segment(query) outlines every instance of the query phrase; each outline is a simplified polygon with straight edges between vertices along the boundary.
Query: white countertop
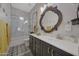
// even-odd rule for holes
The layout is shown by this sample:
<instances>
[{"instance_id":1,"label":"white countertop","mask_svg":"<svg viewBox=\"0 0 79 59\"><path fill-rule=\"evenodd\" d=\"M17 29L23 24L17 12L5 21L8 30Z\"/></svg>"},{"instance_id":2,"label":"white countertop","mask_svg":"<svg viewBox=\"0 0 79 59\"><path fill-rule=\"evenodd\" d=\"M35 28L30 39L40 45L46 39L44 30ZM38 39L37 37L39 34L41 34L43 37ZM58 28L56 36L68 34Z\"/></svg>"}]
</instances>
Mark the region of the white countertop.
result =
<instances>
[{"instance_id":1,"label":"white countertop","mask_svg":"<svg viewBox=\"0 0 79 59\"><path fill-rule=\"evenodd\" d=\"M79 46L77 43L75 43L68 41L63 40L55 38L55 37L46 36L42 35L30 34L33 36L40 39L41 40L48 43L61 49L65 51L74 55L79 55L79 51L77 50L79 50L78 46Z\"/></svg>"}]
</instances>

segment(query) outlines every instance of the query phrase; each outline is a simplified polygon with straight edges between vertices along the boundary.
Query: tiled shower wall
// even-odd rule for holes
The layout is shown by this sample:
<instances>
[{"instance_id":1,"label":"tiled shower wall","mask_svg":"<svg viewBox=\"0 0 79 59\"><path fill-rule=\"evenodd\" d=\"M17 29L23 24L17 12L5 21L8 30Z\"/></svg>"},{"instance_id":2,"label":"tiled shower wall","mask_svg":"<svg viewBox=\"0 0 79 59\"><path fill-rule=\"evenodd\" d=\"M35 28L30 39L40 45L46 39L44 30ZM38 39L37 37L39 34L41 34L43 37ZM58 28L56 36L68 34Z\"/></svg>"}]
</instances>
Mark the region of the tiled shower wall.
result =
<instances>
[{"instance_id":1,"label":"tiled shower wall","mask_svg":"<svg viewBox=\"0 0 79 59\"><path fill-rule=\"evenodd\" d=\"M11 12L11 16L12 20L11 19L12 27L12 36L16 37L15 36L17 37L23 35L25 32L27 35L28 29L28 24L25 24L25 27L23 24L22 29L24 29L24 31L20 32L17 31L17 28L22 26L20 25L24 23L20 23L20 21L23 22L18 18L20 17L24 17L24 19L29 21L28 18L28 13L26 12L24 12L18 9L12 7L11 10L12 14Z\"/></svg>"},{"instance_id":2,"label":"tiled shower wall","mask_svg":"<svg viewBox=\"0 0 79 59\"><path fill-rule=\"evenodd\" d=\"M28 12L25 12L21 10L17 9L13 7L11 7L11 20L12 18L11 22L12 34L12 45L16 45L24 42L24 40L27 40L29 36L29 16ZM18 18L20 17L24 17L24 21L27 20L28 22L28 23L24 25L23 22ZM17 28L20 27L21 27L22 31L18 31ZM17 44L17 42L18 42L18 43Z\"/></svg>"}]
</instances>

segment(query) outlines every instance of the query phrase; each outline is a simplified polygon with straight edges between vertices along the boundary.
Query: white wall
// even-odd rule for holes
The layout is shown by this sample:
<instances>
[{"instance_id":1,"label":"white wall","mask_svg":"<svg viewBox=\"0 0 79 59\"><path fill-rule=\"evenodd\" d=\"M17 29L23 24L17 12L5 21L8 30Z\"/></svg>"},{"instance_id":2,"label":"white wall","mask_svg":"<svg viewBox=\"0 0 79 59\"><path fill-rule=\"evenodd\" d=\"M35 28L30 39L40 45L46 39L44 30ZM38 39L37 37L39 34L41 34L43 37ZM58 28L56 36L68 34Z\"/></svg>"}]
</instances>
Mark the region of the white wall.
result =
<instances>
[{"instance_id":1,"label":"white wall","mask_svg":"<svg viewBox=\"0 0 79 59\"><path fill-rule=\"evenodd\" d=\"M40 13L38 9L41 5L44 5L41 3L37 3L30 12L29 15L29 21L30 19L29 24L30 22L29 26L30 30L29 28L30 32L33 32L34 26L36 23L36 11L38 11Z\"/></svg>"},{"instance_id":2,"label":"white wall","mask_svg":"<svg viewBox=\"0 0 79 59\"><path fill-rule=\"evenodd\" d=\"M75 26L69 24L69 25L68 24L68 20L69 21L75 18L76 18L76 14L77 6L79 4L70 4L72 3L68 4L69 3L65 4L67 3L63 4L65 3L61 4L58 3L54 4L51 6L56 5L57 5L58 9L62 12L63 17L63 21L61 25L59 26L58 30L50 33L46 33L42 30L40 29L39 22L38 23L39 32L42 34L47 35L54 36L58 34L65 35L67 36L74 35L78 37L79 35L79 28L78 30L79 26L79 25ZM38 15L38 20L40 19L40 15L41 11L40 13L40 9L41 8L37 7ZM66 28L67 25L70 26L71 26L71 29L68 31L67 32L68 28ZM39 5L39 6L43 6L41 5L43 4ZM49 19L51 18L49 17L48 17ZM33 16L32 15L32 17L33 17ZM53 23L53 22L52 21L52 23ZM47 23L46 22L46 24L47 24Z\"/></svg>"},{"instance_id":3,"label":"white wall","mask_svg":"<svg viewBox=\"0 0 79 59\"><path fill-rule=\"evenodd\" d=\"M0 19L3 20L7 21L9 24L11 20L10 16L11 14L10 11L11 13L11 8L10 3L0 3ZM5 9L5 12L3 12L3 9Z\"/></svg>"}]
</instances>

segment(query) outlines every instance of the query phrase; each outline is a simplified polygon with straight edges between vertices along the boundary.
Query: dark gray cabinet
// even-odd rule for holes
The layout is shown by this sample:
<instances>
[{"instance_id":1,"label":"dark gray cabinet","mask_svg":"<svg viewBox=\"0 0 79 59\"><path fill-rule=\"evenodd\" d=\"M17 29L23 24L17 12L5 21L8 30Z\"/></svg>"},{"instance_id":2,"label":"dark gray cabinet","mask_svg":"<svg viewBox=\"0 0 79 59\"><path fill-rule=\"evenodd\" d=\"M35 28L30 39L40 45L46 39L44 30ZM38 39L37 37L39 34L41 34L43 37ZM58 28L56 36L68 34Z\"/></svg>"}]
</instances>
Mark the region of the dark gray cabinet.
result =
<instances>
[{"instance_id":1,"label":"dark gray cabinet","mask_svg":"<svg viewBox=\"0 0 79 59\"><path fill-rule=\"evenodd\" d=\"M42 42L42 55L45 56L50 56L54 54L52 53L51 53L53 49L52 50L52 46L44 42Z\"/></svg>"},{"instance_id":2,"label":"dark gray cabinet","mask_svg":"<svg viewBox=\"0 0 79 59\"><path fill-rule=\"evenodd\" d=\"M30 35L29 46L29 47L31 51L34 56L53 56L51 55L56 56L71 56L73 55L60 49L52 45L48 44L48 43L41 40L37 38Z\"/></svg>"},{"instance_id":3,"label":"dark gray cabinet","mask_svg":"<svg viewBox=\"0 0 79 59\"><path fill-rule=\"evenodd\" d=\"M30 38L29 43L29 47L32 53L33 48L32 50L33 46L33 37L32 36L28 37Z\"/></svg>"},{"instance_id":4,"label":"dark gray cabinet","mask_svg":"<svg viewBox=\"0 0 79 59\"><path fill-rule=\"evenodd\" d=\"M73 55L69 53L58 48L53 46L54 48L53 55L56 56L73 56Z\"/></svg>"},{"instance_id":5,"label":"dark gray cabinet","mask_svg":"<svg viewBox=\"0 0 79 59\"><path fill-rule=\"evenodd\" d=\"M36 43L36 40L33 36L32 38L33 42L32 40L32 47L33 45L32 50L32 52L35 56L36 54L36 45L35 47Z\"/></svg>"},{"instance_id":6,"label":"dark gray cabinet","mask_svg":"<svg viewBox=\"0 0 79 59\"><path fill-rule=\"evenodd\" d=\"M42 56L42 45L40 40L36 40L36 55L38 56Z\"/></svg>"}]
</instances>

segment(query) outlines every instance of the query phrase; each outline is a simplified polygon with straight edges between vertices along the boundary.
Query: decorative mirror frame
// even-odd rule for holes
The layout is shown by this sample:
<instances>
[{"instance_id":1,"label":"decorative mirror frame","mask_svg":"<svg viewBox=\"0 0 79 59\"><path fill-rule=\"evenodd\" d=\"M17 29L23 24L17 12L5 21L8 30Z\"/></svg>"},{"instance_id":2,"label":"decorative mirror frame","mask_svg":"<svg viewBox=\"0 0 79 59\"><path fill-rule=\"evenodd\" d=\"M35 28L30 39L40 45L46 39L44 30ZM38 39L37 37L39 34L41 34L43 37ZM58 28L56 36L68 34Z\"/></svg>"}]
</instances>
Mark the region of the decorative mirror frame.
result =
<instances>
[{"instance_id":1,"label":"decorative mirror frame","mask_svg":"<svg viewBox=\"0 0 79 59\"><path fill-rule=\"evenodd\" d=\"M61 23L63 18L62 15L62 14L57 8L57 6L55 7L50 6L46 8L42 14L40 18L40 22L39 23L41 28L44 32L49 33L55 30L57 30ZM56 23L54 27L51 28L53 29L47 30L46 30L42 24L42 21L44 16L47 11L51 11L57 14L58 16L58 20L57 25Z\"/></svg>"}]
</instances>

